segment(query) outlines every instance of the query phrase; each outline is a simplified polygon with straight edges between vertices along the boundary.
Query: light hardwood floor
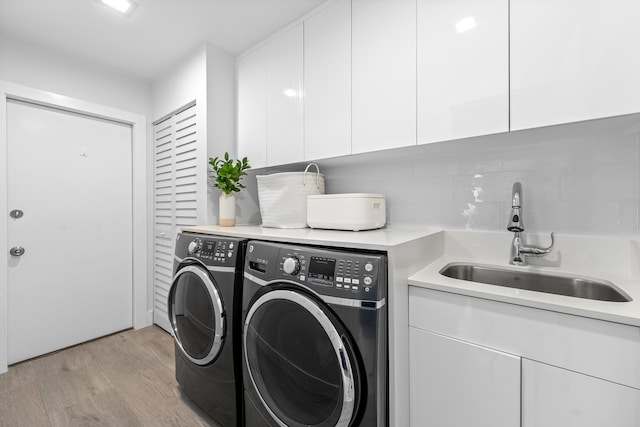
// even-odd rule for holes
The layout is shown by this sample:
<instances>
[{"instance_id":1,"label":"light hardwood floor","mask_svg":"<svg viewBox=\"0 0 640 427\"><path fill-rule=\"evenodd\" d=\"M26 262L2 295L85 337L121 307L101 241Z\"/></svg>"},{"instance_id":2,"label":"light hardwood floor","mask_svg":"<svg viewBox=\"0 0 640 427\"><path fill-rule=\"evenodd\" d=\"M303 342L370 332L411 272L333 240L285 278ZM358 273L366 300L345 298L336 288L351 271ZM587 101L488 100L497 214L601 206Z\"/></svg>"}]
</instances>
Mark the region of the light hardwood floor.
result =
<instances>
[{"instance_id":1,"label":"light hardwood floor","mask_svg":"<svg viewBox=\"0 0 640 427\"><path fill-rule=\"evenodd\" d=\"M215 422L198 408L186 397L182 395L175 381L173 338L156 325L139 330L128 330L11 366L8 372L0 375L0 426L14 427L71 426L216 426Z\"/></svg>"}]
</instances>

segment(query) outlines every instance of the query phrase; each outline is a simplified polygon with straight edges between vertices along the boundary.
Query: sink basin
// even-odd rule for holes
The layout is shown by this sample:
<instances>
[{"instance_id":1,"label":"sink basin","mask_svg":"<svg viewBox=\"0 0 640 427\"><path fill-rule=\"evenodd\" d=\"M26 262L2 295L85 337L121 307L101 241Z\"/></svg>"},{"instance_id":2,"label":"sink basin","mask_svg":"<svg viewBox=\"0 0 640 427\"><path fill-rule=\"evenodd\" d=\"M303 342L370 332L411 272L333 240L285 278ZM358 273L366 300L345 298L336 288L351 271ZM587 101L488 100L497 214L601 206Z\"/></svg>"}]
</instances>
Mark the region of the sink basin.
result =
<instances>
[{"instance_id":1,"label":"sink basin","mask_svg":"<svg viewBox=\"0 0 640 427\"><path fill-rule=\"evenodd\" d=\"M440 274L451 278L474 282L513 288L595 300L614 302L628 302L632 300L629 296L610 282L596 279L555 275L522 271L517 271L475 264L450 263L440 270Z\"/></svg>"}]
</instances>

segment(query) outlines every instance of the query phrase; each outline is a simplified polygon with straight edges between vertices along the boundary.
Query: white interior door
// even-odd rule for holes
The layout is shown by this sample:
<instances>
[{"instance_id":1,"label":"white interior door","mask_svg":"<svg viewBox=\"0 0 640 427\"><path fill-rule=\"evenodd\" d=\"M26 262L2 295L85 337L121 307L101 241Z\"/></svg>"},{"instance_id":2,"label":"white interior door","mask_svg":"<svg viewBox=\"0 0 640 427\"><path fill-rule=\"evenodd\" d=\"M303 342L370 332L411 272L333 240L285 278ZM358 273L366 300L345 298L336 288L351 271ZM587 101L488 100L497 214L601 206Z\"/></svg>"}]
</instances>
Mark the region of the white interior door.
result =
<instances>
[{"instance_id":1,"label":"white interior door","mask_svg":"<svg viewBox=\"0 0 640 427\"><path fill-rule=\"evenodd\" d=\"M10 211L19 210L24 213L20 218L8 218L8 246L25 248L22 256L8 255L8 360L10 364L127 328L132 326L132 143L131 126L59 110L11 100L7 105L8 206Z\"/></svg>"}]
</instances>

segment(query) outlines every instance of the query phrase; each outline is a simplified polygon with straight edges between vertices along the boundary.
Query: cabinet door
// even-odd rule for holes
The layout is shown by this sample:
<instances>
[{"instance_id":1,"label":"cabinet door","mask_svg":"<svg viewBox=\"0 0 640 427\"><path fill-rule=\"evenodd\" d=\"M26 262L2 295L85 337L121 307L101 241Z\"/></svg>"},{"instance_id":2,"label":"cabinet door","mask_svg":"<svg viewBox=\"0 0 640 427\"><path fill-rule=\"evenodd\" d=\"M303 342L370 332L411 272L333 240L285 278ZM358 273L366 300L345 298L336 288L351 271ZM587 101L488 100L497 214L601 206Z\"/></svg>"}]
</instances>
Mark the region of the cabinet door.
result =
<instances>
[{"instance_id":1,"label":"cabinet door","mask_svg":"<svg viewBox=\"0 0 640 427\"><path fill-rule=\"evenodd\" d=\"M351 0L339 0L304 23L304 104L305 160L311 160L351 154Z\"/></svg>"},{"instance_id":2,"label":"cabinet door","mask_svg":"<svg viewBox=\"0 0 640 427\"><path fill-rule=\"evenodd\" d=\"M410 426L435 426L520 427L520 358L507 354L432 333L410 326Z\"/></svg>"},{"instance_id":3,"label":"cabinet door","mask_svg":"<svg viewBox=\"0 0 640 427\"><path fill-rule=\"evenodd\" d=\"M252 168L258 168L267 166L267 141L266 137L267 127L267 115L266 92L267 76L266 47L262 46L238 60L237 65L237 153L239 158L248 157Z\"/></svg>"},{"instance_id":4,"label":"cabinet door","mask_svg":"<svg viewBox=\"0 0 640 427\"><path fill-rule=\"evenodd\" d=\"M268 166L296 162L304 160L303 149L303 98L302 89L303 67L303 27L302 24L269 40L267 47L267 162Z\"/></svg>"},{"instance_id":5,"label":"cabinet door","mask_svg":"<svg viewBox=\"0 0 640 427\"><path fill-rule=\"evenodd\" d=\"M511 0L511 58L511 129L515 130L631 113L640 111L640 57L638 53L640 4L637 0Z\"/></svg>"},{"instance_id":6,"label":"cabinet door","mask_svg":"<svg viewBox=\"0 0 640 427\"><path fill-rule=\"evenodd\" d=\"M640 390L537 362L523 359L522 368L522 383L523 427L600 427L604 426L627 427L636 427L640 425Z\"/></svg>"},{"instance_id":7,"label":"cabinet door","mask_svg":"<svg viewBox=\"0 0 640 427\"><path fill-rule=\"evenodd\" d=\"M509 56L508 0L417 0L417 77L418 143L426 143L509 131Z\"/></svg>"},{"instance_id":8,"label":"cabinet door","mask_svg":"<svg viewBox=\"0 0 640 427\"><path fill-rule=\"evenodd\" d=\"M368 152L416 144L416 0L352 0L352 153Z\"/></svg>"}]
</instances>

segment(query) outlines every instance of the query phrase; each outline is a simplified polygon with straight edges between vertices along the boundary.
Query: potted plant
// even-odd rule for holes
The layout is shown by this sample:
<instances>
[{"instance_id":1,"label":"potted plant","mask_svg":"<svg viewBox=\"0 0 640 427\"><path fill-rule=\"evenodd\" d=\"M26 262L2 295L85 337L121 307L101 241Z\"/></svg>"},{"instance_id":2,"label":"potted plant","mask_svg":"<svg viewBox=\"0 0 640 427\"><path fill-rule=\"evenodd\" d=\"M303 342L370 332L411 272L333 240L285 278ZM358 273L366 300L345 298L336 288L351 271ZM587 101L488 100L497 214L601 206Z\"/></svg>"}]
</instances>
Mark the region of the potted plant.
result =
<instances>
[{"instance_id":1,"label":"potted plant","mask_svg":"<svg viewBox=\"0 0 640 427\"><path fill-rule=\"evenodd\" d=\"M228 152L225 152L223 160L217 157L208 159L213 171L211 177L214 181L213 186L220 189L222 192L219 199L219 211L220 217L219 221L221 226L233 226L236 222L236 203L234 193L246 187L240 183L240 178L246 174L246 170L250 168L247 157L245 157L241 160L237 160L231 159Z\"/></svg>"}]
</instances>

